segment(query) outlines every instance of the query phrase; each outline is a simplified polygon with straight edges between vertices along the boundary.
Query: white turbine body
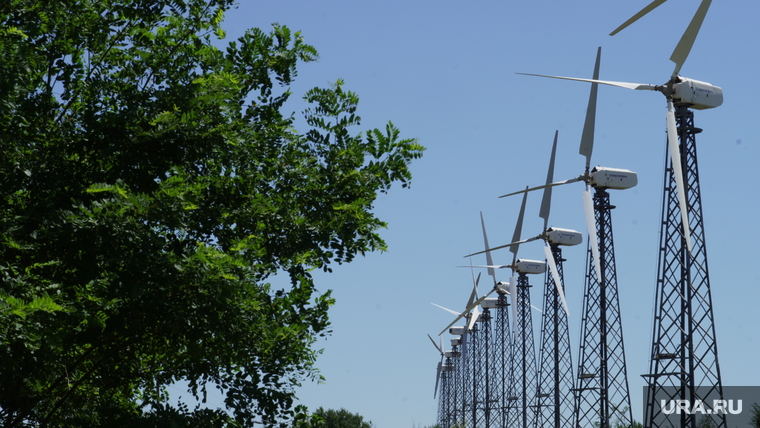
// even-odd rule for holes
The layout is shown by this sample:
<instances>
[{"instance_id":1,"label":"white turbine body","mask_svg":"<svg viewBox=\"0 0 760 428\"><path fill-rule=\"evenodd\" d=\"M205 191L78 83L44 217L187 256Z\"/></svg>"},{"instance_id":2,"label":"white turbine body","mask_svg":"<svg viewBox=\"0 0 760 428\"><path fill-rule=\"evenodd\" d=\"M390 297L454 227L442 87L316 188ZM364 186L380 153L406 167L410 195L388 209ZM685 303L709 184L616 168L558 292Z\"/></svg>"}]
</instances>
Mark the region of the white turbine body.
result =
<instances>
[{"instance_id":1,"label":"white turbine body","mask_svg":"<svg viewBox=\"0 0 760 428\"><path fill-rule=\"evenodd\" d=\"M452 335L459 336L463 336L465 333L466 327L464 326L455 326L449 328L449 333Z\"/></svg>"},{"instance_id":2,"label":"white turbine body","mask_svg":"<svg viewBox=\"0 0 760 428\"><path fill-rule=\"evenodd\" d=\"M638 183L637 174L633 171L622 169L596 166L591 170L589 184L593 187L599 187L619 190L623 190L635 187Z\"/></svg>"},{"instance_id":3,"label":"white turbine body","mask_svg":"<svg viewBox=\"0 0 760 428\"><path fill-rule=\"evenodd\" d=\"M542 274L546 272L546 263L542 261L523 259L518 259L515 264L515 269L518 273L531 274Z\"/></svg>"},{"instance_id":4,"label":"white turbine body","mask_svg":"<svg viewBox=\"0 0 760 428\"><path fill-rule=\"evenodd\" d=\"M485 298L481 303L481 307L484 309L495 309L498 307L498 303L499 299L497 298Z\"/></svg>"},{"instance_id":5,"label":"white turbine body","mask_svg":"<svg viewBox=\"0 0 760 428\"><path fill-rule=\"evenodd\" d=\"M688 104L691 109L703 110L717 107L723 104L723 92L721 88L706 82L686 78L678 76L681 82L673 84L672 95L674 104Z\"/></svg>"},{"instance_id":6,"label":"white turbine body","mask_svg":"<svg viewBox=\"0 0 760 428\"><path fill-rule=\"evenodd\" d=\"M550 227L547 231L546 238L550 243L565 246L573 246L582 243L583 239L583 234L575 230Z\"/></svg>"},{"instance_id":7,"label":"white turbine body","mask_svg":"<svg viewBox=\"0 0 760 428\"><path fill-rule=\"evenodd\" d=\"M461 356L461 353L458 351L445 351L445 357L448 358L457 358ZM457 342L457 345L453 345L456 346L459 344Z\"/></svg>"}]
</instances>

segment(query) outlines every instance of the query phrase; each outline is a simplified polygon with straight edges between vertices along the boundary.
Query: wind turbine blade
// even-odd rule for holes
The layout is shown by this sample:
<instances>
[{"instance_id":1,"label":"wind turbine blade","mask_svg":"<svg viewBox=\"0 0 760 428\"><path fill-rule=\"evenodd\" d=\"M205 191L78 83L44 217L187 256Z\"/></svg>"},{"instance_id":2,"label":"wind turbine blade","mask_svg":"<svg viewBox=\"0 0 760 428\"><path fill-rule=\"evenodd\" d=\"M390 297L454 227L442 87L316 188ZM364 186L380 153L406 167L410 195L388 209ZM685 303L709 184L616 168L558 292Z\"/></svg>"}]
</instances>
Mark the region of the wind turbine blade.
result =
<instances>
[{"instance_id":1,"label":"wind turbine blade","mask_svg":"<svg viewBox=\"0 0 760 428\"><path fill-rule=\"evenodd\" d=\"M538 239L542 237L541 235L520 241L514 242L500 246L494 247L487 250L482 251L474 253L464 256L465 258L485 253L489 253L493 251L509 247L519 246L521 244L533 241ZM478 267L495 268L499 268L510 267L507 265L494 265L490 264L488 265L474 265L471 267Z\"/></svg>"},{"instance_id":2,"label":"wind turbine blade","mask_svg":"<svg viewBox=\"0 0 760 428\"><path fill-rule=\"evenodd\" d=\"M444 328L439 335L441 335L443 334L457 322L462 318L464 317L466 313L465 313L457 315L457 318Z\"/></svg>"},{"instance_id":3,"label":"wind turbine blade","mask_svg":"<svg viewBox=\"0 0 760 428\"><path fill-rule=\"evenodd\" d=\"M594 82L591 87L585 120L582 135L579 151L580 154L586 157L585 174L589 173L591 157L593 150L595 123L598 87L598 83ZM601 49L599 46L597 53L593 76L593 80L598 80L599 76Z\"/></svg>"},{"instance_id":4,"label":"wind turbine blade","mask_svg":"<svg viewBox=\"0 0 760 428\"><path fill-rule=\"evenodd\" d=\"M484 241L487 265L494 265L490 251L490 248L486 231L486 227L485 227L483 215L481 210L480 215L482 228ZM495 284L497 282L496 278L495 269L493 268L488 268L488 273L493 279Z\"/></svg>"},{"instance_id":5,"label":"wind turbine blade","mask_svg":"<svg viewBox=\"0 0 760 428\"><path fill-rule=\"evenodd\" d=\"M442 366L442 364L440 361L438 364L436 378L436 382L434 392L434 399L436 398L437 392L438 389Z\"/></svg>"},{"instance_id":6,"label":"wind turbine blade","mask_svg":"<svg viewBox=\"0 0 760 428\"><path fill-rule=\"evenodd\" d=\"M540 218L544 219L544 231L546 231L550 214L551 204L552 188L550 185L553 181L553 177L557 144L558 136L558 131L555 131L554 140L551 153L549 166L547 172L546 185L544 189L541 207L539 213Z\"/></svg>"},{"instance_id":7,"label":"wind turbine blade","mask_svg":"<svg viewBox=\"0 0 760 428\"><path fill-rule=\"evenodd\" d=\"M521 194L550 187L558 186L561 185L581 181L581 177L576 177L578 178L574 178L562 181L534 187L533 188L529 188L500 196L498 198L502 198L518 194Z\"/></svg>"},{"instance_id":8,"label":"wind turbine blade","mask_svg":"<svg viewBox=\"0 0 760 428\"><path fill-rule=\"evenodd\" d=\"M458 313L452 310L457 317L447 326L443 329L439 335L443 334L452 326L457 322L464 317L480 304L484 300L495 290L492 291L473 302L461 313ZM447 308L442 308L445 309Z\"/></svg>"},{"instance_id":9,"label":"wind turbine blade","mask_svg":"<svg viewBox=\"0 0 760 428\"><path fill-rule=\"evenodd\" d=\"M636 90L658 90L656 85L611 81L607 81L591 79L577 78L548 75L544 75L525 73L515 73L522 75L542 77L560 79L593 83L597 83L602 84Z\"/></svg>"},{"instance_id":10,"label":"wind turbine blade","mask_svg":"<svg viewBox=\"0 0 760 428\"><path fill-rule=\"evenodd\" d=\"M438 346L440 345L436 344L436 343L430 335L429 334L427 335L433 344L442 356L444 355L444 353L442 349L443 348ZM441 337L440 334L439 337Z\"/></svg>"},{"instance_id":11,"label":"wind turbine blade","mask_svg":"<svg viewBox=\"0 0 760 428\"><path fill-rule=\"evenodd\" d=\"M468 338L468 334L469 330L465 329L463 336L462 334L460 350L461 354L461 360L464 367L466 367L467 363L466 362L468 358L469 357L467 352Z\"/></svg>"},{"instance_id":12,"label":"wind turbine blade","mask_svg":"<svg viewBox=\"0 0 760 428\"><path fill-rule=\"evenodd\" d=\"M467 305L468 309L478 297L478 290L477 288L480 277L480 273L479 272L477 279L474 283L473 290L468 301Z\"/></svg>"},{"instance_id":13,"label":"wind turbine blade","mask_svg":"<svg viewBox=\"0 0 760 428\"><path fill-rule=\"evenodd\" d=\"M455 267L466 268L488 268L499 269L508 268L512 266L510 265L471 265L469 266L457 266ZM481 253L475 253L475 255L476 255Z\"/></svg>"},{"instance_id":14,"label":"wind turbine blade","mask_svg":"<svg viewBox=\"0 0 760 428\"><path fill-rule=\"evenodd\" d=\"M681 68L688 56L692 48L710 5L712 0L703 0L693 18L672 54L670 60L676 64L673 73L673 77L676 77L679 73Z\"/></svg>"},{"instance_id":15,"label":"wind turbine blade","mask_svg":"<svg viewBox=\"0 0 760 428\"><path fill-rule=\"evenodd\" d=\"M471 330L477 321L480 315L480 311L475 307L472 312L470 318L468 325L468 330Z\"/></svg>"},{"instance_id":16,"label":"wind turbine blade","mask_svg":"<svg viewBox=\"0 0 760 428\"><path fill-rule=\"evenodd\" d=\"M592 256L594 260L595 271L597 276L597 280L601 283L602 279L598 241L596 230L596 224L595 215L592 197L590 191L590 186L587 185L586 190L584 190L582 194L584 211L589 238L589 242L592 252Z\"/></svg>"},{"instance_id":17,"label":"wind turbine blade","mask_svg":"<svg viewBox=\"0 0 760 428\"><path fill-rule=\"evenodd\" d=\"M517 259L517 255L519 247L519 242L521 238L521 234L523 223L524 216L527 200L528 193L524 193L522 202L518 218L513 235L512 240L513 244L510 247L510 251L513 255L513 266Z\"/></svg>"},{"instance_id":18,"label":"wind turbine blade","mask_svg":"<svg viewBox=\"0 0 760 428\"><path fill-rule=\"evenodd\" d=\"M444 307L431 302L431 304L442 309L455 315L459 315L461 313Z\"/></svg>"},{"instance_id":19,"label":"wind turbine blade","mask_svg":"<svg viewBox=\"0 0 760 428\"><path fill-rule=\"evenodd\" d=\"M509 291L511 299L512 310L513 328L513 336L517 338L517 325L518 327L517 318L517 300L516 279L513 273L510 279L509 287Z\"/></svg>"},{"instance_id":20,"label":"wind turbine blade","mask_svg":"<svg viewBox=\"0 0 760 428\"><path fill-rule=\"evenodd\" d=\"M558 293L562 303L565 313L569 318L569 311L565 297L561 281L557 267L556 262L554 259L549 243L547 242L544 248L544 250L546 257L550 270L552 276Z\"/></svg>"},{"instance_id":21,"label":"wind turbine blade","mask_svg":"<svg viewBox=\"0 0 760 428\"><path fill-rule=\"evenodd\" d=\"M685 193L682 169L680 151L678 141L677 130L672 100L668 98L668 110L666 114L667 128L667 134L669 150L671 155L671 161L673 169L673 174L675 178L683 228L683 234L689 253L692 251L690 235L690 227L688 218L687 203Z\"/></svg>"},{"instance_id":22,"label":"wind turbine blade","mask_svg":"<svg viewBox=\"0 0 760 428\"><path fill-rule=\"evenodd\" d=\"M627 27L666 1L667 0L655 0L640 11L617 28L612 32L611 31L610 36L613 36Z\"/></svg>"}]
</instances>

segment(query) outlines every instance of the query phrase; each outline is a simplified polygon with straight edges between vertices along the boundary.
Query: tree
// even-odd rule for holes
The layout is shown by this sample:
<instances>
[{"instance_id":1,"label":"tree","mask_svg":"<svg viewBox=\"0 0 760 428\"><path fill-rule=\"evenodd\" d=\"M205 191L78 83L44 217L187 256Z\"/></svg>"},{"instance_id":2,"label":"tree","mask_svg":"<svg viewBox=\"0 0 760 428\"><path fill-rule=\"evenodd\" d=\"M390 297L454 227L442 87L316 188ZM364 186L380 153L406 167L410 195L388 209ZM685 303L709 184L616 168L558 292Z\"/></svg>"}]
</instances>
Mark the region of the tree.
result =
<instances>
[{"instance_id":1,"label":"tree","mask_svg":"<svg viewBox=\"0 0 760 428\"><path fill-rule=\"evenodd\" d=\"M698 417L698 420L696 428L714 428L717 426L712 417L706 415L702 415Z\"/></svg>"},{"instance_id":2,"label":"tree","mask_svg":"<svg viewBox=\"0 0 760 428\"><path fill-rule=\"evenodd\" d=\"M314 425L319 428L372 428L373 426L371 422L364 421L364 418L358 414L352 413L343 408L339 410L330 409L326 410L320 407L313 413L318 417L319 421Z\"/></svg>"},{"instance_id":3,"label":"tree","mask_svg":"<svg viewBox=\"0 0 760 428\"><path fill-rule=\"evenodd\" d=\"M315 339L329 333L328 307L333 303L329 291L318 291L309 271L351 261L357 255L386 248L378 232L385 224L372 213L374 199L396 182L405 188L411 180L408 164L424 150L414 139L401 139L394 125L356 133L358 98L339 81L331 88L315 88L305 93L307 131L296 131L294 115L283 112L297 63L317 59L317 51L285 26L275 24L269 33L254 28L222 50L214 46L225 35L220 23L234 0L11 0L0 7L0 210L0 422L3 427L148 426L252 426L254 419L292 423L304 414L294 403L295 389L302 381L317 378ZM170 403L166 386L187 380L190 393L205 403L208 389L220 389L226 409L210 409ZM280 271L290 276L290 286L280 289L267 282Z\"/></svg>"},{"instance_id":4,"label":"tree","mask_svg":"<svg viewBox=\"0 0 760 428\"><path fill-rule=\"evenodd\" d=\"M757 403L753 403L752 408L752 416L750 420L750 427L755 428L760 428L760 407Z\"/></svg>"}]
</instances>

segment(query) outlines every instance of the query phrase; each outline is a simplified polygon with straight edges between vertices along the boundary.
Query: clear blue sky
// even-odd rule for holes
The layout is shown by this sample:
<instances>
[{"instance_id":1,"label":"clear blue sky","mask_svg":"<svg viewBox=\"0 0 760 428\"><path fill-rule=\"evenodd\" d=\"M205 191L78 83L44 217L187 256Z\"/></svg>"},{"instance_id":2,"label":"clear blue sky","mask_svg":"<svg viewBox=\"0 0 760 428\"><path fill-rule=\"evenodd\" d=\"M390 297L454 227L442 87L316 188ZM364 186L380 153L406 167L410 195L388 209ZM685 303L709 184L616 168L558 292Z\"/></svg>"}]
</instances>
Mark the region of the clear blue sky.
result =
<instances>
[{"instance_id":1,"label":"clear blue sky","mask_svg":"<svg viewBox=\"0 0 760 428\"><path fill-rule=\"evenodd\" d=\"M483 249L478 212L483 211L492 245L505 244L510 239L521 199L497 199L500 194L543 183L554 130L560 130L556 180L579 176L585 159L577 153L589 89L584 83L519 76L518 72L590 77L597 47L602 46L601 79L658 84L666 82L674 68L668 58L699 4L697 0L671 0L614 38L607 34L644 6L650 0L502 1L458 2L442 0L363 2L327 0L323 1L245 1L224 20L230 39L250 27L269 28L274 21L299 31L320 53L320 61L301 66L289 109L301 113L300 94L314 86L327 86L340 77L360 96L361 131L393 121L405 137L417 137L427 148L424 157L414 163L412 189L396 188L378 200L375 212L390 225L383 233L390 252L368 255L317 279L321 290L332 289L337 302L331 313L334 335L316 345L325 349L317 364L328 381L304 386L297 395L307 407L344 408L374 422L377 428L406 428L435 424L437 404L432 395L438 356L425 334L436 335L452 318L429 302L457 309L464 306L472 286L470 271L454 267L466 263L463 255ZM722 86L726 102L718 109L695 112L695 123L705 131L697 136L702 195L720 362L724 385L760 385L758 318L760 292L754 247L759 199L755 179L760 150L757 128L760 88L757 84L760 1L715 2L712 6L681 75ZM640 175L637 188L611 193L619 285L634 418L641 421L641 374L648 372L665 149L665 97L656 93L600 86L595 147L592 164L634 170ZM566 250L565 276L574 360L577 354L586 244ZM585 231L579 183L555 189L551 225ZM537 235L543 224L538 216L540 194L529 197L523 236ZM521 246L520 257L543 259L541 243ZM496 263L508 263L511 255L505 250L494 254ZM532 288L534 302L541 302L541 286Z\"/></svg>"}]
</instances>

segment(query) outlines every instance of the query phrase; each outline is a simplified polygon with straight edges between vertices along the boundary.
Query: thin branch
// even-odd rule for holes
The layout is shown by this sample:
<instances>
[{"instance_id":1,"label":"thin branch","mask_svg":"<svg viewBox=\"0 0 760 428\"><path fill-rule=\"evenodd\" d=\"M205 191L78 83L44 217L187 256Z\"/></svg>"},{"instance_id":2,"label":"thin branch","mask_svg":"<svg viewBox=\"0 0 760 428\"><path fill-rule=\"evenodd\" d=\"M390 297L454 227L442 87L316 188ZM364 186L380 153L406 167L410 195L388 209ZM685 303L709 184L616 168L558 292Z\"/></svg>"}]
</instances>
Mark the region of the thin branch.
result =
<instances>
[{"instance_id":1,"label":"thin branch","mask_svg":"<svg viewBox=\"0 0 760 428\"><path fill-rule=\"evenodd\" d=\"M116 40L120 41L123 33L135 25L134 21L130 21L111 39L112 43L108 46L103 55L104 59L116 45ZM70 98L68 102L61 111L55 121L56 125L60 125L61 119L62 121L64 115L70 108L79 95L79 93L82 89L81 90L81 86ZM91 68L83 82L86 82L90 80L94 71L99 67L96 65Z\"/></svg>"}]
</instances>

